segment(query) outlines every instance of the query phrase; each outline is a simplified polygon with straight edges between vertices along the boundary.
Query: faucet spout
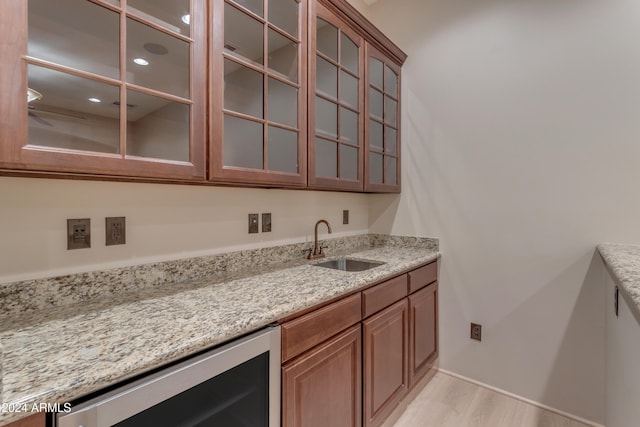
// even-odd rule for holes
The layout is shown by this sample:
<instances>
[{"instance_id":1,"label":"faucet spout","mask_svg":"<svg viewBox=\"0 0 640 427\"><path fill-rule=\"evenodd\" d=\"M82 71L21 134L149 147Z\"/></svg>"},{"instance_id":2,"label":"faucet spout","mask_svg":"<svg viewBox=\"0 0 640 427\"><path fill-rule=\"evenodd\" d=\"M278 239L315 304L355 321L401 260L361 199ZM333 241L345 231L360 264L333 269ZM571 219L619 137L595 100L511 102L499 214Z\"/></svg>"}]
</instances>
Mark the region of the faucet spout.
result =
<instances>
[{"instance_id":1,"label":"faucet spout","mask_svg":"<svg viewBox=\"0 0 640 427\"><path fill-rule=\"evenodd\" d=\"M323 252L323 247L318 245L318 228L321 223L324 223L327 227L328 231L331 235L332 231L331 226L327 220L322 219L317 221L314 228L314 246L313 251L309 251L308 259L312 259L324 257L325 255Z\"/></svg>"}]
</instances>

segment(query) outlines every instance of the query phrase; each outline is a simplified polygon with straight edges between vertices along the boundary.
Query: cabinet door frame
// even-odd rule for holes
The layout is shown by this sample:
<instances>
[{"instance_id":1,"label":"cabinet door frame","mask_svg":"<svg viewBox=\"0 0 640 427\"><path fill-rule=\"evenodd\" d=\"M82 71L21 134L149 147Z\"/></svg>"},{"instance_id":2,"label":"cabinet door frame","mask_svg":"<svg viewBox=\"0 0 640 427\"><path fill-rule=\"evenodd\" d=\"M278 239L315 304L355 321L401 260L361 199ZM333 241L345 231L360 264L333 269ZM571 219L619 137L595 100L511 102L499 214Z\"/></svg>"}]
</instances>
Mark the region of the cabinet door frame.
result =
<instances>
[{"instance_id":1,"label":"cabinet door frame","mask_svg":"<svg viewBox=\"0 0 640 427\"><path fill-rule=\"evenodd\" d=\"M417 383L434 365L439 353L439 322L438 283L437 281L409 295L409 378L410 387ZM417 320L418 317L417 312L433 295L433 315L434 319L433 328L434 351L428 355L422 357L418 361L417 350L420 331L424 331L424 325L418 325Z\"/></svg>"},{"instance_id":2,"label":"cabinet door frame","mask_svg":"<svg viewBox=\"0 0 640 427\"><path fill-rule=\"evenodd\" d=\"M351 427L360 427L362 420L362 349L361 326L360 322L322 344L311 349L288 362L282 367L282 427L301 427L299 416L304 408L297 392L298 379L306 377L310 371L321 366L323 362L329 361L342 351L351 352L351 375L348 379L351 383L354 393L348 397L352 399L351 405L352 419L348 420Z\"/></svg>"},{"instance_id":3,"label":"cabinet door frame","mask_svg":"<svg viewBox=\"0 0 640 427\"><path fill-rule=\"evenodd\" d=\"M362 192L364 188L364 165L363 161L365 148L364 135L365 100L364 96L365 74L365 42L362 36L344 21L323 5L313 0L310 4L309 19L309 31L308 68L309 72L308 85L309 89L307 111L308 109L308 187L314 189L325 189ZM317 77L316 68L317 63L316 38L316 27L318 17L332 24L351 39L358 47L359 56L358 61L359 78L358 93L359 114L358 125L358 171L356 180L347 180L336 178L320 177L316 176L316 109L315 105ZM340 128L340 99L336 100L338 107L337 127ZM338 150L338 159L337 170L340 171L340 155ZM338 87L340 87L340 76L338 72ZM341 142L336 142L339 148Z\"/></svg>"},{"instance_id":4,"label":"cabinet door frame","mask_svg":"<svg viewBox=\"0 0 640 427\"><path fill-rule=\"evenodd\" d=\"M366 65L365 82L365 127L365 148L364 163L365 167L364 186L364 192L393 193L400 193L401 191L401 129L401 93L402 89L401 66L384 54L370 43L367 42L365 48L366 53L365 60ZM397 97L396 126L397 136L396 155L391 157L397 158L396 173L396 184L388 184L384 183L386 179L386 163L384 160L388 155L383 152L383 167L382 172L383 178L383 183L377 183L371 182L369 173L370 169L370 155L371 151L369 122L370 118L370 98L369 94L370 76L369 58L374 58L382 61L385 66L387 66L397 74ZM383 97L383 107L386 111L386 104ZM387 138L383 127L383 138Z\"/></svg>"},{"instance_id":5,"label":"cabinet door frame","mask_svg":"<svg viewBox=\"0 0 640 427\"><path fill-rule=\"evenodd\" d=\"M408 392L409 388L409 363L408 359L409 343L409 306L407 298L402 298L401 300L363 321L363 389L364 427L379 426L391 413ZM377 393L377 387L384 386L385 381L381 378L386 372L387 366L380 365L375 359L379 356L384 357L384 354L378 354L376 350L390 351L394 353L399 349L385 346L380 347L376 346L376 333L398 322L398 318L400 318L402 330L402 346L400 358L402 377L401 383L389 394L385 396L385 400L376 405L375 398Z\"/></svg>"},{"instance_id":6,"label":"cabinet door frame","mask_svg":"<svg viewBox=\"0 0 640 427\"><path fill-rule=\"evenodd\" d=\"M209 50L210 54L209 81L210 85L209 96L210 113L209 122L209 181L228 182L259 186L264 185L290 187L305 187L307 183L307 115L305 108L307 104L307 15L307 0L295 0L299 3L298 26L299 36L298 59L298 114L297 118L299 131L298 140L298 173L290 173L259 169L255 169L224 165L224 62L225 58L224 37L224 10L225 0L212 0L212 14L209 20L211 33ZM268 100L264 96L263 103L264 110L262 122L264 127L268 127ZM234 61L258 71L259 67L241 59L229 56ZM264 82L271 74L263 63L262 71ZM264 28L265 45L268 35L268 23ZM251 118L240 113L234 113L233 116L241 118ZM268 159L267 152L263 152L263 161ZM263 148L266 143L263 130ZM263 20L269 21L266 16Z\"/></svg>"},{"instance_id":7,"label":"cabinet door frame","mask_svg":"<svg viewBox=\"0 0 640 427\"><path fill-rule=\"evenodd\" d=\"M28 2L23 0L3 0L0 4L0 34L4 35L0 43L0 94L0 168L51 172L84 173L104 175L192 180L205 179L206 97L202 90L206 85L206 73L197 71L206 69L206 4L204 0L192 0L193 9L191 15L192 36L183 38L190 41L190 84L191 102L189 161L176 161L127 155L123 147L123 138L126 134L126 120L120 119L120 154L114 154L31 145L28 140L27 91L27 64L43 65L50 69L84 77L100 82L118 81L32 58L28 54ZM94 2L100 6L117 12L122 8L103 2ZM120 41L121 61L123 48L126 42L123 36L126 29L120 28ZM120 82L120 93L130 87L138 87L125 82ZM124 10L120 17L121 24L128 14ZM142 93L153 94L153 89L146 90ZM120 111L126 111L126 105L122 105Z\"/></svg>"}]
</instances>

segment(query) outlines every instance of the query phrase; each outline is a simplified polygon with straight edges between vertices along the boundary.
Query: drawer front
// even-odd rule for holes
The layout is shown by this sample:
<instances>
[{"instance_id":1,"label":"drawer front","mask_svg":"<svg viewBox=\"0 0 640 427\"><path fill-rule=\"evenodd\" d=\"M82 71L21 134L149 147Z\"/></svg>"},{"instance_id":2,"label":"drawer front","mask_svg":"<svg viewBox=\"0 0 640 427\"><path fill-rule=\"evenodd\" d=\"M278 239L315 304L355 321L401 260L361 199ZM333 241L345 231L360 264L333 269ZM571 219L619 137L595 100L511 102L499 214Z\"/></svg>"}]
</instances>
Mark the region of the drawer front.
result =
<instances>
[{"instance_id":1,"label":"drawer front","mask_svg":"<svg viewBox=\"0 0 640 427\"><path fill-rule=\"evenodd\" d=\"M355 294L281 325L282 339L282 359L283 363L355 324L361 320L361 293Z\"/></svg>"},{"instance_id":2,"label":"drawer front","mask_svg":"<svg viewBox=\"0 0 640 427\"><path fill-rule=\"evenodd\" d=\"M367 317L398 301L407 295L407 276L405 273L404 275L394 278L379 284L362 292L363 304L363 317Z\"/></svg>"},{"instance_id":3,"label":"drawer front","mask_svg":"<svg viewBox=\"0 0 640 427\"><path fill-rule=\"evenodd\" d=\"M436 261L432 263L408 273L409 279L409 293L412 293L430 284L437 280L438 266L438 262Z\"/></svg>"}]
</instances>

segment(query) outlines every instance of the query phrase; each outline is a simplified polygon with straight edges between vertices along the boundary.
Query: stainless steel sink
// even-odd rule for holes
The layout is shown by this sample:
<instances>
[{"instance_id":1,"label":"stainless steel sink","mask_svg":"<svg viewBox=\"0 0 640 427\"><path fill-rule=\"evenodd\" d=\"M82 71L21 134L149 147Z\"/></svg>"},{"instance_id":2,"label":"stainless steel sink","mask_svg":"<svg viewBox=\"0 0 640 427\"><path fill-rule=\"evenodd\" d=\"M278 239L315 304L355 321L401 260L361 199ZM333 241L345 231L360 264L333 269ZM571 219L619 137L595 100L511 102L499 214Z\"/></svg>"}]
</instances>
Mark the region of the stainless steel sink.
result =
<instances>
[{"instance_id":1,"label":"stainless steel sink","mask_svg":"<svg viewBox=\"0 0 640 427\"><path fill-rule=\"evenodd\" d=\"M334 269L339 270L351 272L355 272L364 271L384 264L384 262L361 260L346 258L341 258L339 259L331 260L315 264L312 264L315 266Z\"/></svg>"}]
</instances>

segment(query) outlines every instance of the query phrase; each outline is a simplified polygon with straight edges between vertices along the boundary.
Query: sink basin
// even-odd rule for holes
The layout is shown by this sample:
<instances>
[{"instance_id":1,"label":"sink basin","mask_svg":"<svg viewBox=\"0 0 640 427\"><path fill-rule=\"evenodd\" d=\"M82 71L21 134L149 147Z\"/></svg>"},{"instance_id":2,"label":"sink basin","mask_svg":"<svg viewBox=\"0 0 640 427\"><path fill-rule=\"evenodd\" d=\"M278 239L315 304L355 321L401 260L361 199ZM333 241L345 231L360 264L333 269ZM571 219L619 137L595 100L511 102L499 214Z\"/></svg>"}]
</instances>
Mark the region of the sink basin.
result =
<instances>
[{"instance_id":1,"label":"sink basin","mask_svg":"<svg viewBox=\"0 0 640 427\"><path fill-rule=\"evenodd\" d=\"M384 264L384 262L380 262L363 260L352 259L348 258L340 258L342 259L337 259L323 262L315 264L312 264L315 266L345 271L354 272L364 271Z\"/></svg>"}]
</instances>

